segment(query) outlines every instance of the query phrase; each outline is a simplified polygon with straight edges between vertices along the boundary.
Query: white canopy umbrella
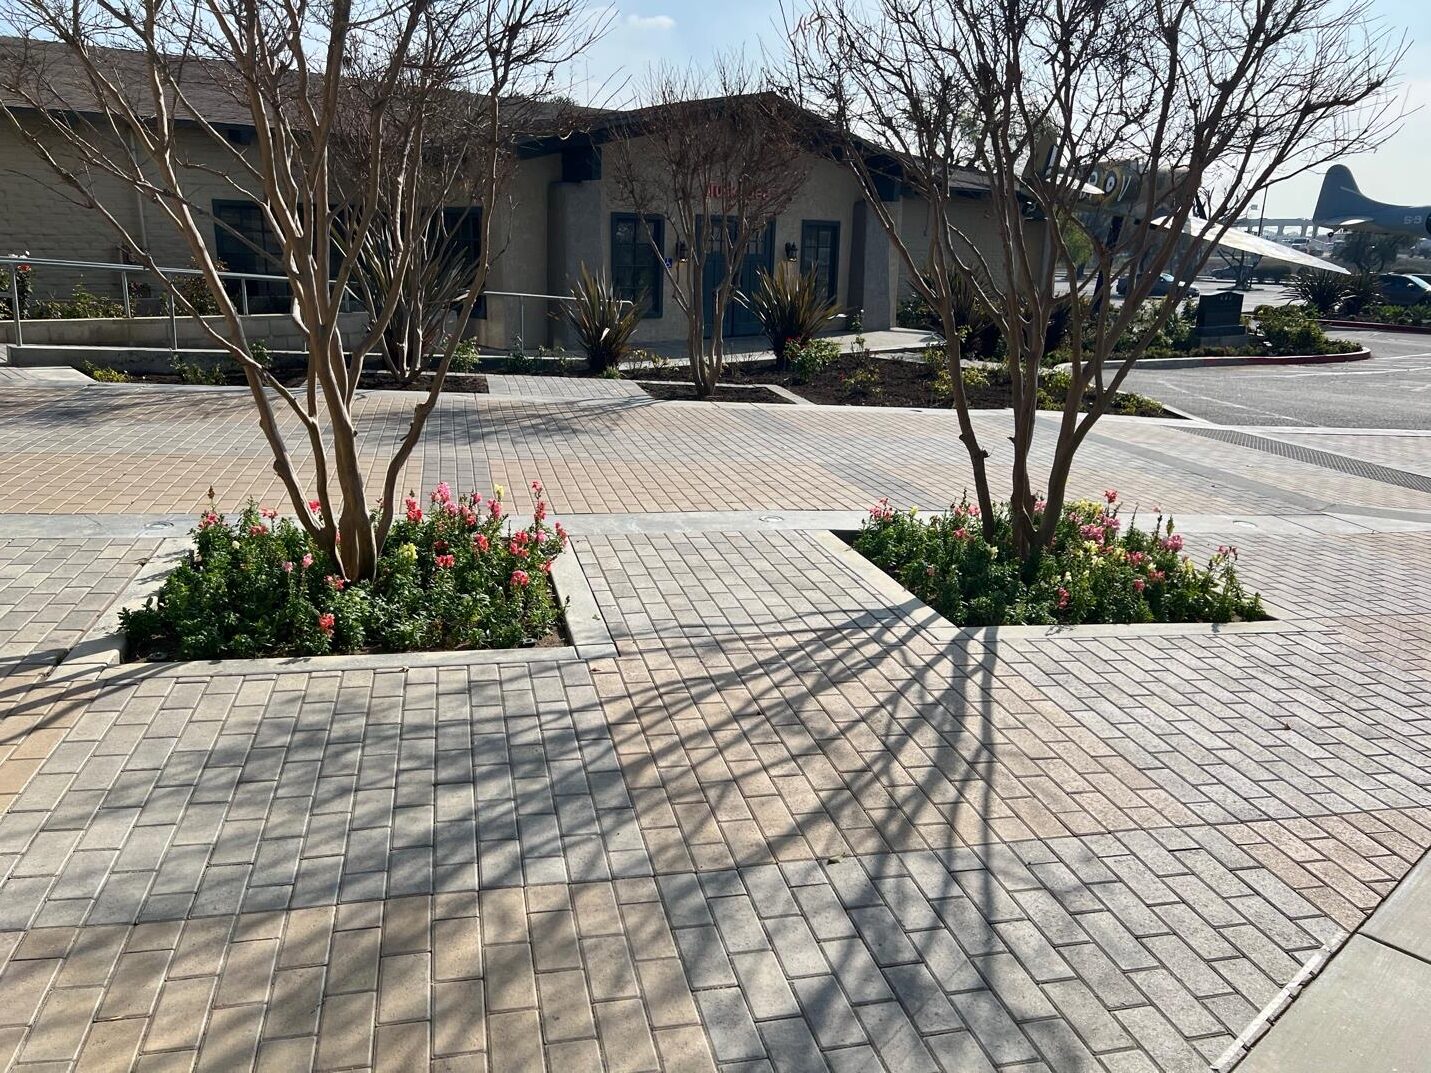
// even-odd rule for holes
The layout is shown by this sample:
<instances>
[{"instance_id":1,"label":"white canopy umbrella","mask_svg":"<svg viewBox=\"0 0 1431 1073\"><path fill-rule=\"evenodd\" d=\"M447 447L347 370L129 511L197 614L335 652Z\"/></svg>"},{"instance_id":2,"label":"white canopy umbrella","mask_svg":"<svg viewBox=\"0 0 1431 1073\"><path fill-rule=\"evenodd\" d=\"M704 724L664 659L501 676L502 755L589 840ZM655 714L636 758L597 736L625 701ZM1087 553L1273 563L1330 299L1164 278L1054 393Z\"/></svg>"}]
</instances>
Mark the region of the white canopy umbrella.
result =
<instances>
[{"instance_id":1,"label":"white canopy umbrella","mask_svg":"<svg viewBox=\"0 0 1431 1073\"><path fill-rule=\"evenodd\" d=\"M1263 237L1233 227L1217 238L1211 237L1220 226L1212 221L1189 215L1183 226L1183 232L1199 240L1211 242L1222 247L1267 257L1318 270L1340 274L1351 274L1349 270L1341 266ZM1170 217L1164 216L1151 221L1154 226L1169 230L1173 225Z\"/></svg>"}]
</instances>

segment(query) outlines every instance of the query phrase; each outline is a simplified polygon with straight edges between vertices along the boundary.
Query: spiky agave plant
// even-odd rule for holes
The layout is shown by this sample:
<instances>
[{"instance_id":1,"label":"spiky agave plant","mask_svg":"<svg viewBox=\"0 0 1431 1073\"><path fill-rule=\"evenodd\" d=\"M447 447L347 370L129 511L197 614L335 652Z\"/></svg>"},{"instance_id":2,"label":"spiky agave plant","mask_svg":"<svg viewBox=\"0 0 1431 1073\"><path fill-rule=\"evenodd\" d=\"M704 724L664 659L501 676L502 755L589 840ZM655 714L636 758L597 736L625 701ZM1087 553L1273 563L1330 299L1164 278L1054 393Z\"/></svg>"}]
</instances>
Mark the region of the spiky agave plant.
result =
<instances>
[{"instance_id":1,"label":"spiky agave plant","mask_svg":"<svg viewBox=\"0 0 1431 1073\"><path fill-rule=\"evenodd\" d=\"M612 282L604 275L594 275L583 265L573 292L574 301L567 306L567 316L587 357L589 368L594 373L601 373L619 364L631 349L631 339L644 314L644 306L618 299Z\"/></svg>"},{"instance_id":2,"label":"spiky agave plant","mask_svg":"<svg viewBox=\"0 0 1431 1073\"><path fill-rule=\"evenodd\" d=\"M1318 315L1326 316L1336 313L1349 294L1348 276L1324 271L1315 271L1299 274L1291 280L1289 288L1294 296Z\"/></svg>"},{"instance_id":3,"label":"spiky agave plant","mask_svg":"<svg viewBox=\"0 0 1431 1073\"><path fill-rule=\"evenodd\" d=\"M761 269L753 293L737 293L736 298L755 316L769 340L775 355L777 368L783 370L788 367L790 348L803 345L834 320L838 313L838 305L825 296L822 284L815 270L800 274L790 271L767 272Z\"/></svg>"}]
</instances>

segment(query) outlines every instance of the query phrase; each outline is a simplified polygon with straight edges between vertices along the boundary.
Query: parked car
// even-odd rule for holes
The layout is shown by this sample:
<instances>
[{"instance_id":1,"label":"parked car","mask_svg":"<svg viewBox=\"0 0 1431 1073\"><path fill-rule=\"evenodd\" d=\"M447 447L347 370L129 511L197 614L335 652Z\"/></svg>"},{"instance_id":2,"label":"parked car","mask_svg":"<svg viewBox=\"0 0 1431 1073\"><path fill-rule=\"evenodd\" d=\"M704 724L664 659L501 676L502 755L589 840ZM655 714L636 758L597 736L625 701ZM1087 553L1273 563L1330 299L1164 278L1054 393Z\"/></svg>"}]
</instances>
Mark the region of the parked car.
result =
<instances>
[{"instance_id":1,"label":"parked car","mask_svg":"<svg viewBox=\"0 0 1431 1073\"><path fill-rule=\"evenodd\" d=\"M1178 281L1170 273L1160 273L1158 278L1154 283L1150 292L1151 296L1160 297L1175 292L1183 297L1190 298L1196 298L1201 294L1195 285ZM1118 281L1116 290L1119 295L1126 295L1130 285L1130 277L1125 276Z\"/></svg>"},{"instance_id":2,"label":"parked car","mask_svg":"<svg viewBox=\"0 0 1431 1073\"><path fill-rule=\"evenodd\" d=\"M1243 265L1234 263L1222 266L1209 272L1212 277L1220 280L1239 281L1248 283L1257 282L1284 283L1291 273L1285 264L1255 265Z\"/></svg>"},{"instance_id":3,"label":"parked car","mask_svg":"<svg viewBox=\"0 0 1431 1073\"><path fill-rule=\"evenodd\" d=\"M1377 278L1377 284L1383 301L1391 305L1410 306L1431 300L1431 284L1417 275L1393 273L1382 273Z\"/></svg>"},{"instance_id":4,"label":"parked car","mask_svg":"<svg viewBox=\"0 0 1431 1073\"><path fill-rule=\"evenodd\" d=\"M1414 272L1416 273L1405 273L1403 274L1419 280L1431 286L1431 273Z\"/></svg>"}]
</instances>

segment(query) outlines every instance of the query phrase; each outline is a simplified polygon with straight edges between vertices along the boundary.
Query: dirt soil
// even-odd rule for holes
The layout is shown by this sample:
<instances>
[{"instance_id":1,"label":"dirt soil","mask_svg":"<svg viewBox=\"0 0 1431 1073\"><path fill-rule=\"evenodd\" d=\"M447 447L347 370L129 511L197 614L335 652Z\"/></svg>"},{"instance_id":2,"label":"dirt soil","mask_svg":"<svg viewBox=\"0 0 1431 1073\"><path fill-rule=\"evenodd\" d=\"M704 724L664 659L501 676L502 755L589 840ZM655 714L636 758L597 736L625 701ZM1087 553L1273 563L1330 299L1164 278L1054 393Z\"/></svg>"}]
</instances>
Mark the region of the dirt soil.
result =
<instances>
[{"instance_id":1,"label":"dirt soil","mask_svg":"<svg viewBox=\"0 0 1431 1073\"><path fill-rule=\"evenodd\" d=\"M719 403L765 403L792 404L791 400L749 381L732 382L718 384L714 397L704 400ZM665 401L693 401L697 400L694 385L682 378L647 380L643 372L640 386L654 398ZM768 381L776 384L781 381Z\"/></svg>"}]
</instances>

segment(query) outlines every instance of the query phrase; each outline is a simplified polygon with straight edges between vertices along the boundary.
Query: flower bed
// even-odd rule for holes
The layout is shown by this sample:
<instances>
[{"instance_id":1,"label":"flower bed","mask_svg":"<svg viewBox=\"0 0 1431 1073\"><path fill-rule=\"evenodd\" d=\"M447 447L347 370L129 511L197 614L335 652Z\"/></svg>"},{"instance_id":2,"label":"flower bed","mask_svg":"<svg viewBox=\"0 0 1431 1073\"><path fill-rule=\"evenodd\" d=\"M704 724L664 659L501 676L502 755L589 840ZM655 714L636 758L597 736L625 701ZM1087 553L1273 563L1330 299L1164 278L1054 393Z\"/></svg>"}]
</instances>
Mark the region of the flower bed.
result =
<instances>
[{"instance_id":1,"label":"flower bed","mask_svg":"<svg viewBox=\"0 0 1431 1073\"><path fill-rule=\"evenodd\" d=\"M1116 491L1108 491L1104 503L1079 502L1064 508L1051 546L1028 571L1021 571L1005 509L995 519L993 541L984 539L978 508L964 502L925 521L913 511L899 512L881 499L852 541L853 547L953 624L974 625L1248 621L1268 618L1257 595L1246 595L1235 574L1236 548L1222 546L1202 568L1183 552L1183 539L1161 514L1149 531L1123 525Z\"/></svg>"},{"instance_id":2,"label":"flower bed","mask_svg":"<svg viewBox=\"0 0 1431 1073\"><path fill-rule=\"evenodd\" d=\"M490 500L475 494L455 497L444 482L432 494L426 511L412 495L390 531L373 580L346 582L301 526L250 503L233 523L212 509L204 514L193 533L195 548L143 607L120 612L132 659L208 659L476 648L509 648L548 642L557 634L562 611L550 578L551 563L568 542L562 524L549 525L540 483L533 482L533 520L522 529L511 526L500 486Z\"/></svg>"}]
</instances>

